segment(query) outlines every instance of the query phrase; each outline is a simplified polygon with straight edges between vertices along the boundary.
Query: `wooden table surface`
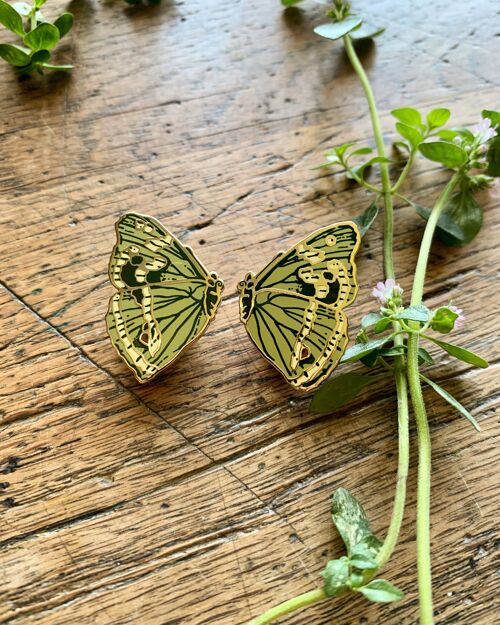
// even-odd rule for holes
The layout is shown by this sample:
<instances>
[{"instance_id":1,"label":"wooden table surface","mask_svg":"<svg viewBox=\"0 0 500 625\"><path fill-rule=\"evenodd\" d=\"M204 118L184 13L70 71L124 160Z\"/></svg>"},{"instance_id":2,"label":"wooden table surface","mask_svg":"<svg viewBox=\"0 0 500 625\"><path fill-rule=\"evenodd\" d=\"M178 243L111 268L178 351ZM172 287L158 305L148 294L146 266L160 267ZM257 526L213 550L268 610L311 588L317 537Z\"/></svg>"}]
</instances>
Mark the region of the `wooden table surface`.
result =
<instances>
[{"instance_id":1,"label":"wooden table surface","mask_svg":"<svg viewBox=\"0 0 500 625\"><path fill-rule=\"evenodd\" d=\"M308 413L308 399L295 394L255 351L238 319L237 281L313 229L361 212L371 200L365 191L351 188L342 175L315 172L325 148L350 140L371 140L365 99L339 45L320 39L311 32L322 16L313 4L283 12L277 0L164 1L160 8L128 9L120 0L71 2L75 29L61 48L60 58L75 63L73 76L55 75L19 81L2 63L0 169L2 384L0 395L0 622L16 625L161 625L239 625L277 602L317 586L326 560L342 553L329 517L329 496L339 486L350 488L363 502L378 534L385 535L395 483L397 439L394 389L377 388L334 416L316 418ZM498 466L494 445L498 346L492 342L499 301L494 257L498 236L498 193L483 194L486 222L479 238L464 250L434 246L426 289L429 306L454 302L464 308L469 321L454 339L493 362L489 370L477 370L446 357L430 373L470 409L483 428L480 434L430 391L426 391L433 442L432 541L436 620L440 625L494 624L494 554ZM222 305L208 332L167 373L149 385L139 386L109 344L103 320L112 289L106 277L116 218L129 209L156 216L226 280ZM396 106L452 106L455 123L474 124L481 109L498 107L498 6L494 0L433 2L359 1L355 5L388 31L375 44L363 47L363 57L376 91L388 142L394 139L389 111ZM401 539L385 576L405 590L406 600L393 605L374 605L357 596L325 603L281 621L290 625L417 624L415 545L415 448L413 444L408 503ZM372 308L371 287L381 276L381 222L377 222L368 236L359 259L360 295L350 312L354 333L362 315ZM396 262L403 287L410 287L423 221L406 206L397 209ZM429 162L420 162L405 192L428 205L448 175ZM44 10L52 18L66 5L50 1Z\"/></svg>"}]
</instances>

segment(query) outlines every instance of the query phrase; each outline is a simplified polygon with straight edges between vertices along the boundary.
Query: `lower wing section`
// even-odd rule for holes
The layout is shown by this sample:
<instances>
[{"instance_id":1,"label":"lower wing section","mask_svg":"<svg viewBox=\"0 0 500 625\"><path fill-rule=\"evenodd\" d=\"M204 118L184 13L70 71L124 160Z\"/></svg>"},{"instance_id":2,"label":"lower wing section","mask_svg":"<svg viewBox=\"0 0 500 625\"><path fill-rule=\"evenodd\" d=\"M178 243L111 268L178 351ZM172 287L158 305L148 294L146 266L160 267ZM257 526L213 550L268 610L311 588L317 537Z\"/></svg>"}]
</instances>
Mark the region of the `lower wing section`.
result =
<instances>
[{"instance_id":1,"label":"lower wing section","mask_svg":"<svg viewBox=\"0 0 500 625\"><path fill-rule=\"evenodd\" d=\"M189 282L154 285L149 285L139 288L122 290L113 295L110 300L106 320L109 335L116 350L132 370L139 382L146 382L175 360L182 350L199 337L204 331L210 319L205 311L206 283L190 281Z\"/></svg>"},{"instance_id":2,"label":"lower wing section","mask_svg":"<svg viewBox=\"0 0 500 625\"><path fill-rule=\"evenodd\" d=\"M246 323L248 333L260 351L283 375L294 386L302 390L310 390L318 386L335 368L344 352L348 341L347 330L347 320L340 310L327 306L315 299L294 294L268 290L263 290L256 293L252 311Z\"/></svg>"}]
</instances>

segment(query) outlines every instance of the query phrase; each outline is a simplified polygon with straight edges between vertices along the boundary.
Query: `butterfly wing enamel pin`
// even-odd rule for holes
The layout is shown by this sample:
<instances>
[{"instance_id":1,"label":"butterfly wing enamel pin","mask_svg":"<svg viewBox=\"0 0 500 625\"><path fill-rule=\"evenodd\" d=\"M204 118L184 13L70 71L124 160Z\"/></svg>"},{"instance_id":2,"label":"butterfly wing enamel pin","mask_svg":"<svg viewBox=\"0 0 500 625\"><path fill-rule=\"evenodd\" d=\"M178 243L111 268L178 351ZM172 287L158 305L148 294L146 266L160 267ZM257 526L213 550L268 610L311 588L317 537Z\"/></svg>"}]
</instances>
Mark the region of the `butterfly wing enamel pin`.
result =
<instances>
[{"instance_id":1,"label":"butterfly wing enamel pin","mask_svg":"<svg viewBox=\"0 0 500 625\"><path fill-rule=\"evenodd\" d=\"M110 298L106 322L108 333L115 349L134 373L139 383L148 381L173 362L185 348L202 335L210 321L214 317L220 301L223 284L215 273L209 273L196 257L190 248L182 244L154 218L134 213L127 213L121 217L116 224L117 241L113 249L109 266L109 279L118 291Z\"/></svg>"},{"instance_id":2,"label":"butterfly wing enamel pin","mask_svg":"<svg viewBox=\"0 0 500 625\"><path fill-rule=\"evenodd\" d=\"M264 357L279 370L288 382L298 389L306 391L314 389L330 375L344 353L348 340L347 328L348 322L342 310L353 302L357 294L356 266L354 260L361 238L357 225L352 222L342 222L316 231L286 252L281 253L256 275L250 272L238 286L240 293L240 317L250 337Z\"/></svg>"}]
</instances>

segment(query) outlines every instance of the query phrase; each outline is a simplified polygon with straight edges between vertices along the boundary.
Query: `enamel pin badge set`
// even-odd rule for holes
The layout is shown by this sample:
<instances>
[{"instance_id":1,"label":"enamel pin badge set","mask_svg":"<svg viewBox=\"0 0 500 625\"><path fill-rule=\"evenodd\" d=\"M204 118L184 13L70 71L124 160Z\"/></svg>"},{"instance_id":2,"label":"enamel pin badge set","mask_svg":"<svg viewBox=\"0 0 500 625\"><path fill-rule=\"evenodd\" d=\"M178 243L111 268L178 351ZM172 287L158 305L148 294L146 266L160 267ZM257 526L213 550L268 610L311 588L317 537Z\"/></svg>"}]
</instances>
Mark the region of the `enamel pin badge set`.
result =
<instances>
[{"instance_id":1,"label":"enamel pin badge set","mask_svg":"<svg viewBox=\"0 0 500 625\"><path fill-rule=\"evenodd\" d=\"M331 374L345 351L348 342L347 321L344 311L355 299L357 292L356 266L354 260L361 238L356 223L345 221L316 231L285 252L281 252L257 274L248 273L238 285L240 317L251 339L263 356L275 367L293 387L305 391L314 389ZM111 341L117 352L141 383L148 382L175 361L187 347L201 336L216 313L221 300L223 282L216 274L207 270L189 247L184 245L154 218L134 213L126 213L116 223L117 240L110 259L109 277L116 290L109 302L106 324Z\"/></svg>"}]
</instances>

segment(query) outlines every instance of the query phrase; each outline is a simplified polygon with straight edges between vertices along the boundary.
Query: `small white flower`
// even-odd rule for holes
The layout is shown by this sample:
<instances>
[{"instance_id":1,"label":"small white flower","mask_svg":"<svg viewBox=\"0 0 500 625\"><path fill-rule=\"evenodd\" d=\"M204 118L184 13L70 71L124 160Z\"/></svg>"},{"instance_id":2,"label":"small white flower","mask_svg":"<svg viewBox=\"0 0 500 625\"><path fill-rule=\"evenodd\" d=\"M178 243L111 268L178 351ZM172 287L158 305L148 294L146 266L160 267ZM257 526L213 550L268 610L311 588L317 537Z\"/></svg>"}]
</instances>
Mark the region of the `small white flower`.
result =
<instances>
[{"instance_id":1,"label":"small white flower","mask_svg":"<svg viewBox=\"0 0 500 625\"><path fill-rule=\"evenodd\" d=\"M480 123L474 126L471 130L474 135L479 139L479 143L482 145L486 144L489 140L496 136L496 130L492 126L491 120L488 118L483 118Z\"/></svg>"},{"instance_id":2,"label":"small white flower","mask_svg":"<svg viewBox=\"0 0 500 625\"><path fill-rule=\"evenodd\" d=\"M465 320L465 316L461 313L463 313L462 309L452 305L449 305L448 308L454 313L458 315L458 316L455 320L454 324L454 328L458 329L462 325Z\"/></svg>"},{"instance_id":3,"label":"small white flower","mask_svg":"<svg viewBox=\"0 0 500 625\"><path fill-rule=\"evenodd\" d=\"M400 298L403 293L403 289L396 283L394 279L390 278L385 281L378 282L376 286L372 291L372 295L383 305L387 304L389 300L391 300L394 298Z\"/></svg>"}]
</instances>

